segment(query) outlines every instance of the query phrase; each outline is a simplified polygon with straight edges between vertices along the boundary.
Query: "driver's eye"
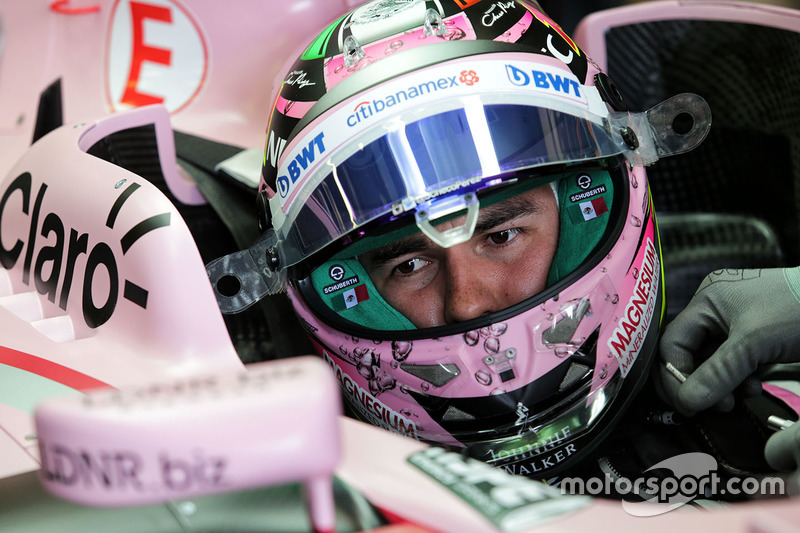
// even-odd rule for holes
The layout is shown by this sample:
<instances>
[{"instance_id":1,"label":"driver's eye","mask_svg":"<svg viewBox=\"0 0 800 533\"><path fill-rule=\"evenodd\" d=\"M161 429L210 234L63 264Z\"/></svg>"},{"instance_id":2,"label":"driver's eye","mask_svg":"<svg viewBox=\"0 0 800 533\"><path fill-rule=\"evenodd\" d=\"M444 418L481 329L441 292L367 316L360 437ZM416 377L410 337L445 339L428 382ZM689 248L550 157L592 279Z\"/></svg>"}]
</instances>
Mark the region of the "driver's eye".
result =
<instances>
[{"instance_id":1,"label":"driver's eye","mask_svg":"<svg viewBox=\"0 0 800 533\"><path fill-rule=\"evenodd\" d=\"M490 234L488 237L493 244L504 244L510 241L518 234L518 230L513 228L511 229L504 230Z\"/></svg>"},{"instance_id":2,"label":"driver's eye","mask_svg":"<svg viewBox=\"0 0 800 533\"><path fill-rule=\"evenodd\" d=\"M427 262L421 259L417 258L413 258L401 263L394 267L394 271L400 274L410 274L417 270L426 264Z\"/></svg>"},{"instance_id":3,"label":"driver's eye","mask_svg":"<svg viewBox=\"0 0 800 533\"><path fill-rule=\"evenodd\" d=\"M397 266L396 268L399 273L406 274L413 272L414 268L414 265L413 260L410 260Z\"/></svg>"}]
</instances>

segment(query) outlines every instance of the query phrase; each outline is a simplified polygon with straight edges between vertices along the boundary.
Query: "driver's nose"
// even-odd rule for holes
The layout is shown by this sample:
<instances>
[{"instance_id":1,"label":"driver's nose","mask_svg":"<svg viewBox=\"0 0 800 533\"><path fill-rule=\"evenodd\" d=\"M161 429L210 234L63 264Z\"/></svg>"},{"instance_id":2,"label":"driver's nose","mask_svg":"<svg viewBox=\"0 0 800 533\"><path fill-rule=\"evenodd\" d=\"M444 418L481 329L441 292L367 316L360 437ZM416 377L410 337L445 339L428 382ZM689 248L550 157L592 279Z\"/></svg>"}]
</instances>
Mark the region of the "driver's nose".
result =
<instances>
[{"instance_id":1,"label":"driver's nose","mask_svg":"<svg viewBox=\"0 0 800 533\"><path fill-rule=\"evenodd\" d=\"M480 317L501 309L501 294L497 293L503 289L495 284L496 273L486 261L470 253L469 247L465 245L457 245L447 249L446 256L445 281L446 285L444 307L444 315L445 323L450 324Z\"/></svg>"}]
</instances>

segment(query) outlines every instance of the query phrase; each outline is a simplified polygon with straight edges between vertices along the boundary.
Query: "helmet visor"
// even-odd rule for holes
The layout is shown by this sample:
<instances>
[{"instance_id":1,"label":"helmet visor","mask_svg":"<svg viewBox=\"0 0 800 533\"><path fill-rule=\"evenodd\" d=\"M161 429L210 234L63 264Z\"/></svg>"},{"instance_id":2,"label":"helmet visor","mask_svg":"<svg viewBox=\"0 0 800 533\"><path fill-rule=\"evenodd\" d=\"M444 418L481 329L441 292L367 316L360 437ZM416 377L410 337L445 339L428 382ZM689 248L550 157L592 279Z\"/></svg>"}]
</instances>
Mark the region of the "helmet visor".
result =
<instances>
[{"instance_id":1,"label":"helmet visor","mask_svg":"<svg viewBox=\"0 0 800 533\"><path fill-rule=\"evenodd\" d=\"M288 266L295 264L360 226L381 217L398 217L433 199L495 186L514 178L513 171L545 165L584 161L619 154L622 150L605 122L594 117L583 117L553 109L515 104L483 104L475 99L463 98L460 107L413 121L394 120L388 132L385 127L376 138L350 144L351 150L340 150L309 173L300 186L292 190L278 177L278 187L287 218L278 230L282 264Z\"/></svg>"},{"instance_id":2,"label":"helmet visor","mask_svg":"<svg viewBox=\"0 0 800 533\"><path fill-rule=\"evenodd\" d=\"M631 165L646 165L663 157L690 150L703 140L710 125L710 111L702 98L689 94L678 95L642 113L609 113L603 116L557 97L541 97L500 91L451 98L391 116L353 136L329 127L325 120L286 148L276 180L276 193L269 199L272 228L249 248L213 261L206 266L213 284L228 276L236 277L240 289L232 296L216 291L222 311L228 313L242 311L265 295L284 290L290 268L315 255L315 264L304 264L312 269L326 260L322 249L346 236L354 240L361 236L358 229L368 223L383 225L413 212L421 230L434 240L428 215L444 216L448 210L475 207L473 191L482 194L499 185L516 183L519 171L543 166L584 162L623 154ZM348 127L351 119L368 121L375 110L360 112L376 102L362 101L339 129ZM678 133L671 125L676 117L688 114L695 124L687 133ZM466 231L442 245L447 247L470 237Z\"/></svg>"}]
</instances>

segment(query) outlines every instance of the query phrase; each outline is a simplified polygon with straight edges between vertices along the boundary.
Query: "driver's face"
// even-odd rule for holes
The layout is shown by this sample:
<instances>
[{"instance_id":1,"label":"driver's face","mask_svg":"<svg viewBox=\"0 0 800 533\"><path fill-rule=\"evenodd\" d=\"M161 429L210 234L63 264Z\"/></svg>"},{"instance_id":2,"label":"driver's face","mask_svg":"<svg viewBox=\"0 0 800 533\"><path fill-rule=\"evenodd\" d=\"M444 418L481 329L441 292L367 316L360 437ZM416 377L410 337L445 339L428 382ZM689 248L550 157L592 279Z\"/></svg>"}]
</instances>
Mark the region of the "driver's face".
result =
<instances>
[{"instance_id":1,"label":"driver's face","mask_svg":"<svg viewBox=\"0 0 800 533\"><path fill-rule=\"evenodd\" d=\"M388 303L403 314L418 328L438 326L467 320L489 314L520 302L545 288L548 272L558 244L559 226L558 210L552 188L547 185L526 192L502 202L481 209L474 234L468 241L448 248L439 247L421 233L416 234L362 255L360 259L378 290ZM464 216L436 226L441 231L464 224Z\"/></svg>"}]
</instances>

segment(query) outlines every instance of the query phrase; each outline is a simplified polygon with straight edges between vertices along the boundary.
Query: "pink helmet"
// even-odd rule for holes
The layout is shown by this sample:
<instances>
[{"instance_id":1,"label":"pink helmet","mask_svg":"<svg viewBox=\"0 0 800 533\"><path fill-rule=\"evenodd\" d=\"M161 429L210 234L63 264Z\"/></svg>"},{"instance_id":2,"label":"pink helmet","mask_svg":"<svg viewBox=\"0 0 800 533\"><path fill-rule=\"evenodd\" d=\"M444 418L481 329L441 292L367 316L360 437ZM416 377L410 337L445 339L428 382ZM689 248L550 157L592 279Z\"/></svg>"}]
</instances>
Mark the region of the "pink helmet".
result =
<instances>
[{"instance_id":1,"label":"pink helmet","mask_svg":"<svg viewBox=\"0 0 800 533\"><path fill-rule=\"evenodd\" d=\"M556 24L530 3L469 0L374 0L336 20L312 42L285 77L270 120L261 189L263 236L253 247L208 265L223 312L235 312L284 287L321 356L332 367L355 417L413 438L463 448L474 457L519 473L546 477L573 465L604 437L644 381L664 311L659 239L643 166L664 156L689 150L703 140L711 121L705 101L694 95L679 95L642 114L629 113L613 84ZM471 239L480 209L549 183L558 205L558 245L549 269L546 288L508 307L469 320L421 328L386 301L360 259L367 252L418 232L445 249ZM437 223L465 214L463 225L440 231Z\"/></svg>"}]
</instances>

